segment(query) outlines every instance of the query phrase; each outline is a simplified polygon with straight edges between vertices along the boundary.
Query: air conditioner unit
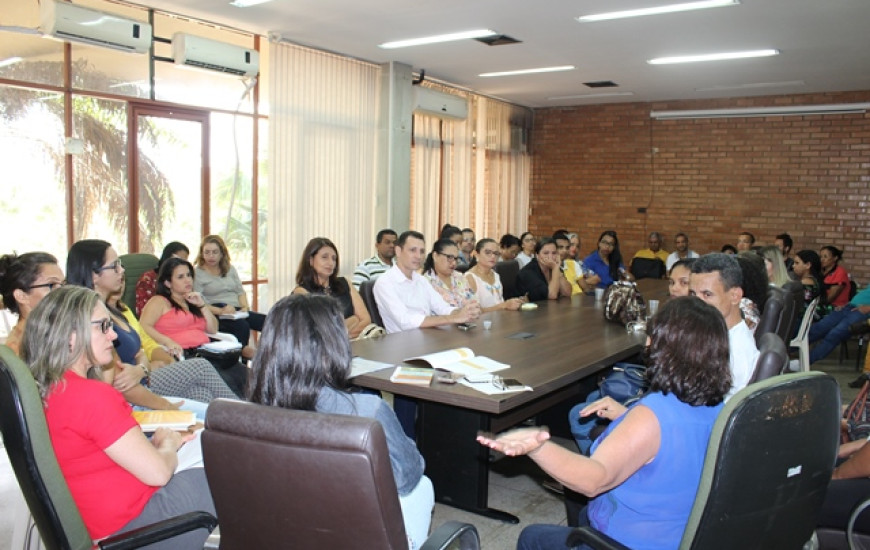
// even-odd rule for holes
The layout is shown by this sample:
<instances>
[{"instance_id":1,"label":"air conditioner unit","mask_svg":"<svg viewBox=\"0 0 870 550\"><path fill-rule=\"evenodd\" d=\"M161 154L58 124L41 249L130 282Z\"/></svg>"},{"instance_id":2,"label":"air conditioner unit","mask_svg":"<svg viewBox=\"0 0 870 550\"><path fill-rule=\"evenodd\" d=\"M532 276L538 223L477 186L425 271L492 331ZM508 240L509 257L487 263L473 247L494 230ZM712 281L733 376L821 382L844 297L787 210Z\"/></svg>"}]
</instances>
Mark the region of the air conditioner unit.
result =
<instances>
[{"instance_id":1,"label":"air conditioner unit","mask_svg":"<svg viewBox=\"0 0 870 550\"><path fill-rule=\"evenodd\" d=\"M454 95L441 92L420 86L414 86L413 91L413 110L415 113L450 119L466 119L468 115L468 103L465 98Z\"/></svg>"},{"instance_id":2,"label":"air conditioner unit","mask_svg":"<svg viewBox=\"0 0 870 550\"><path fill-rule=\"evenodd\" d=\"M241 76L256 76L259 71L259 53L255 50L250 49L193 35L181 33L175 33L172 38L172 51L175 64L196 67Z\"/></svg>"},{"instance_id":3,"label":"air conditioner unit","mask_svg":"<svg viewBox=\"0 0 870 550\"><path fill-rule=\"evenodd\" d=\"M53 0L42 0L40 8L40 30L44 35L72 42L80 42L130 52L144 53L150 50L152 42L152 28L149 23L125 18L114 14L83 7L66 2L60 2Z\"/></svg>"}]
</instances>

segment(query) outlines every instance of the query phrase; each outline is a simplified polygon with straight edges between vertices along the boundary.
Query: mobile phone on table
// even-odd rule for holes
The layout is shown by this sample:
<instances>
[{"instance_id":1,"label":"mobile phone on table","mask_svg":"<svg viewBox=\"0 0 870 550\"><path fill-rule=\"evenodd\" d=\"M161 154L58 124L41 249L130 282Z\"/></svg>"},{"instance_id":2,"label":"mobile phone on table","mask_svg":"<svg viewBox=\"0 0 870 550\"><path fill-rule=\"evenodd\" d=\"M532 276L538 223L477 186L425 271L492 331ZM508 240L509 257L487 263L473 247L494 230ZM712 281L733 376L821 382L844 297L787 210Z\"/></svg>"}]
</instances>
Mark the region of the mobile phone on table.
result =
<instances>
[{"instance_id":1,"label":"mobile phone on table","mask_svg":"<svg viewBox=\"0 0 870 550\"><path fill-rule=\"evenodd\" d=\"M476 327L476 324L472 323L461 323L456 326L461 330L466 331Z\"/></svg>"}]
</instances>

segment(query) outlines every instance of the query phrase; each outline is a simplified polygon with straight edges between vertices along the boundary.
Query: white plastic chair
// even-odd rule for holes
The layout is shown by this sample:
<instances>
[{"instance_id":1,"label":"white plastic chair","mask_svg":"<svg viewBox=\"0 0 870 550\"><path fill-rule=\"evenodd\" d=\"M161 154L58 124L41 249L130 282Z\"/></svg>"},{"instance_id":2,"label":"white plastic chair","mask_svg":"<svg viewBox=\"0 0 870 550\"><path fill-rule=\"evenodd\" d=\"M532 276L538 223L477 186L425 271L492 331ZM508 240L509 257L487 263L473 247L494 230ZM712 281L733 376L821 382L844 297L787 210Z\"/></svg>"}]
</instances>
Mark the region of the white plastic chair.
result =
<instances>
[{"instance_id":1,"label":"white plastic chair","mask_svg":"<svg viewBox=\"0 0 870 550\"><path fill-rule=\"evenodd\" d=\"M797 334L790 342L790 347L797 347L799 352L800 371L805 372L810 370L808 334L812 323L815 310L820 298L816 297L807 307Z\"/></svg>"}]
</instances>

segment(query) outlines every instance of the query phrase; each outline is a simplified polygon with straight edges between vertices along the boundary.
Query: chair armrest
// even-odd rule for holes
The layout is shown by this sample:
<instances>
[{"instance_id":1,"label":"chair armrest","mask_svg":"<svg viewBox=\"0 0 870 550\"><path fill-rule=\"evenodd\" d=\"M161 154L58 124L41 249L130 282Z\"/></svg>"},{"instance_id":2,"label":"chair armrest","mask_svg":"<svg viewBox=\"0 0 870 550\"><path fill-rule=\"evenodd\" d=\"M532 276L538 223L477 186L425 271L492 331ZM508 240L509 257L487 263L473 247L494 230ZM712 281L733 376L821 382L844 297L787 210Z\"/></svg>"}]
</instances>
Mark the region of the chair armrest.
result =
<instances>
[{"instance_id":1,"label":"chair armrest","mask_svg":"<svg viewBox=\"0 0 870 550\"><path fill-rule=\"evenodd\" d=\"M630 550L629 548L605 534L598 531L591 527L586 526L575 529L569 535L566 541L566 547L572 547L577 546L582 543L586 544L596 549L621 550Z\"/></svg>"},{"instance_id":2,"label":"chair armrest","mask_svg":"<svg viewBox=\"0 0 870 550\"><path fill-rule=\"evenodd\" d=\"M448 521L443 524L433 531L421 547L420 550L444 550L457 541L459 542L458 550L479 550L480 545L478 532L474 526L470 524L456 521Z\"/></svg>"},{"instance_id":3,"label":"chair armrest","mask_svg":"<svg viewBox=\"0 0 870 550\"><path fill-rule=\"evenodd\" d=\"M851 514L847 526L846 535L849 548L859 548L862 546L855 540L854 527L858 518L870 505L870 498L868 498L856 505Z\"/></svg>"},{"instance_id":4,"label":"chair armrest","mask_svg":"<svg viewBox=\"0 0 870 550\"><path fill-rule=\"evenodd\" d=\"M202 528L212 531L217 524L217 519L206 511L191 512L152 524L103 539L97 543L101 550L130 550L167 539L180 534Z\"/></svg>"}]
</instances>

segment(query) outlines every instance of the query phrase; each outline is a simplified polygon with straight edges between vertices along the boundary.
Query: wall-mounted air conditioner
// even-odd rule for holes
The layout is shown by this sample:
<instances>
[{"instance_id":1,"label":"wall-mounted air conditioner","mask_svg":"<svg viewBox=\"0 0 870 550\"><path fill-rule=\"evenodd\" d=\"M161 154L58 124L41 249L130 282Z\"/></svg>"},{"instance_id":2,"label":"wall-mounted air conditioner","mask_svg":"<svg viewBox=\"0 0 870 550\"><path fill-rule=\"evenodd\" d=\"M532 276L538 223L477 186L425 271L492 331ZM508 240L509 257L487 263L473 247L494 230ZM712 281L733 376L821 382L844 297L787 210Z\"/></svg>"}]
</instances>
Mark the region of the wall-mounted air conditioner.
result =
<instances>
[{"instance_id":1,"label":"wall-mounted air conditioner","mask_svg":"<svg viewBox=\"0 0 870 550\"><path fill-rule=\"evenodd\" d=\"M152 41L152 28L149 23L125 18L111 13L86 8L66 2L60 2L53 0L42 0L40 7L40 30L44 35L72 42L80 42L130 52L144 53L149 51Z\"/></svg>"},{"instance_id":2,"label":"wall-mounted air conditioner","mask_svg":"<svg viewBox=\"0 0 870 550\"><path fill-rule=\"evenodd\" d=\"M454 95L441 92L420 86L413 86L413 111L416 113L442 118L455 119L466 119L468 115L468 103L465 98Z\"/></svg>"},{"instance_id":3,"label":"wall-mounted air conditioner","mask_svg":"<svg viewBox=\"0 0 870 550\"><path fill-rule=\"evenodd\" d=\"M250 49L193 35L181 33L175 33L172 38L172 51L175 64L196 67L241 76L256 76L259 71L259 53L255 50Z\"/></svg>"}]
</instances>

